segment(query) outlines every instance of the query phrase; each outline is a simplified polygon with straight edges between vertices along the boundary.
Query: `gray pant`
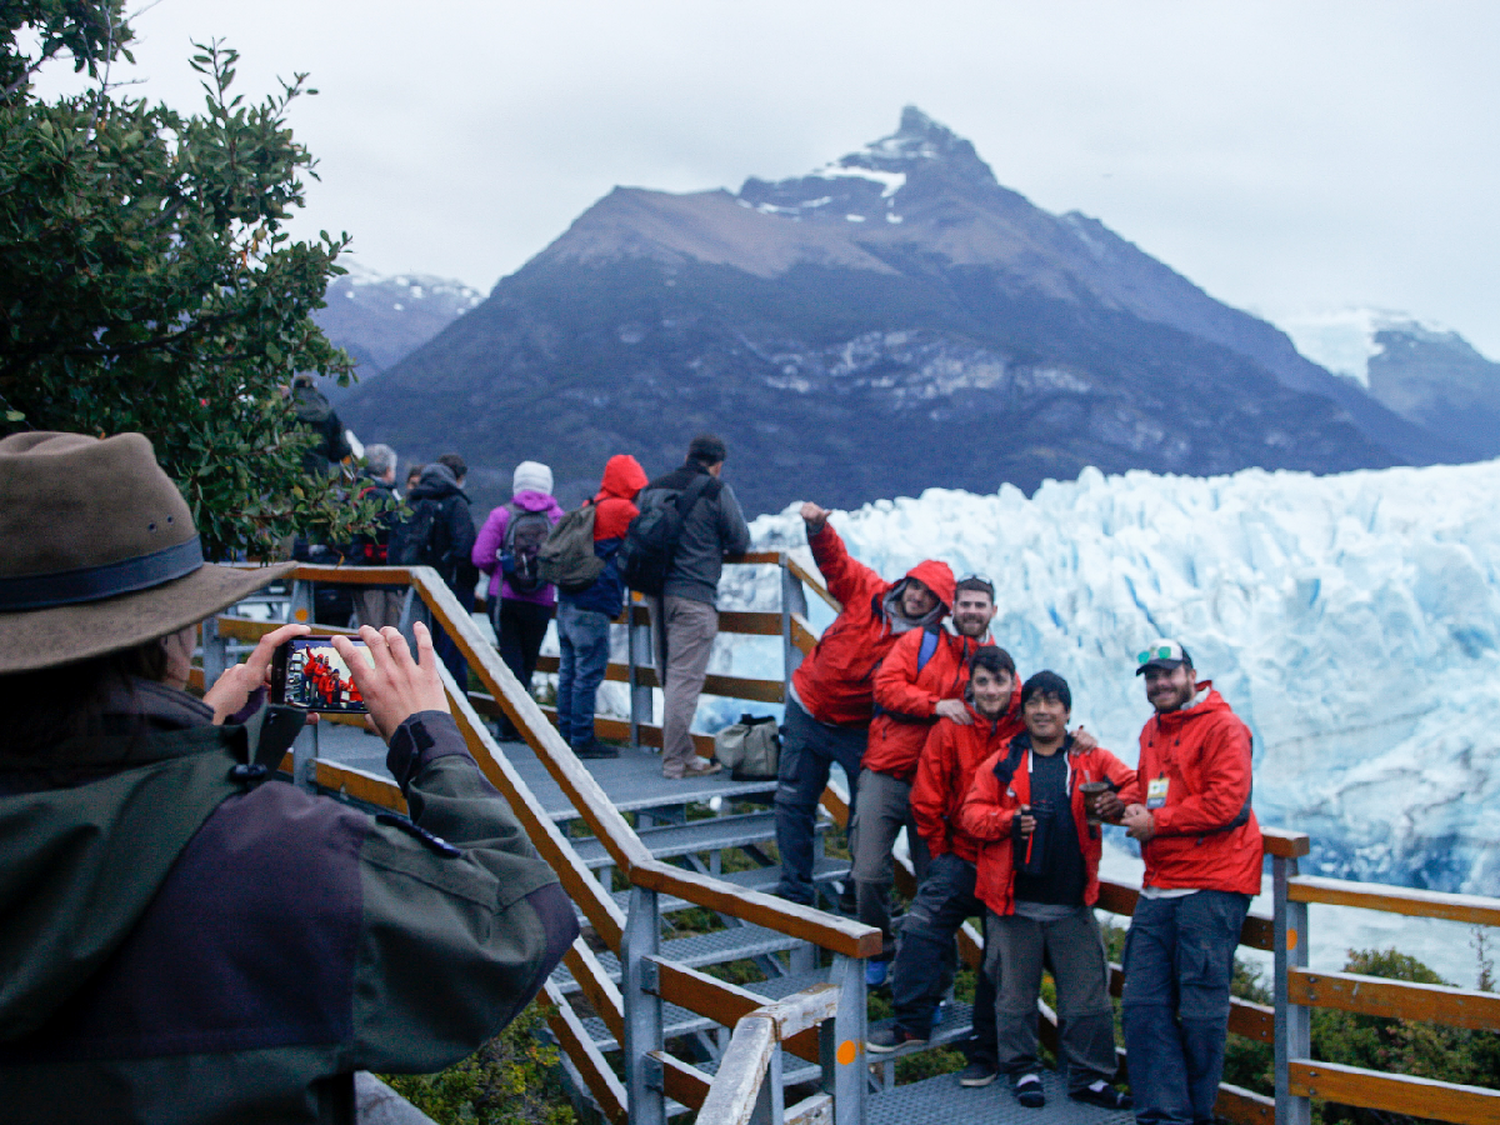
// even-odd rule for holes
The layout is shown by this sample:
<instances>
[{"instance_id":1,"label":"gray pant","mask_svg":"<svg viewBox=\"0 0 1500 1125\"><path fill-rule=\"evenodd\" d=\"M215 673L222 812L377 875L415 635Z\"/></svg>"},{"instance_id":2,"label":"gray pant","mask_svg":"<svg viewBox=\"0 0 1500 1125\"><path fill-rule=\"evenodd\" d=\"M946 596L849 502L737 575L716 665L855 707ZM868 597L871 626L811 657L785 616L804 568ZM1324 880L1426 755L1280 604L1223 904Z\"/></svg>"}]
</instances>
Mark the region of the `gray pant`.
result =
<instances>
[{"instance_id":1,"label":"gray pant","mask_svg":"<svg viewBox=\"0 0 1500 1125\"><path fill-rule=\"evenodd\" d=\"M662 772L667 777L682 777L685 767L697 757L690 730L705 677L713 642L717 633L718 613L713 605L691 599L670 595L652 601L652 618L657 670L664 670L664 699Z\"/></svg>"},{"instance_id":2,"label":"gray pant","mask_svg":"<svg viewBox=\"0 0 1500 1125\"><path fill-rule=\"evenodd\" d=\"M1117 1068L1113 1031L1113 1017L1107 989L1108 969L1102 934L1091 907L1083 907L1059 921L1043 922L1015 915L1003 916L987 911L985 970L995 980L998 1069L1016 1076L1037 1070L1038 1001L1044 962L1052 971L1056 985L1061 1054L1068 1064L1069 1092L1080 1092L1099 1078L1111 1082Z\"/></svg>"},{"instance_id":3,"label":"gray pant","mask_svg":"<svg viewBox=\"0 0 1500 1125\"><path fill-rule=\"evenodd\" d=\"M884 949L878 960L889 960L895 953L891 924L889 894L894 875L893 847L901 827L907 827L907 838L916 878L919 883L925 878L929 859L928 848L917 831L910 807L910 783L881 772L863 769L860 776L850 830L852 861L851 873L856 885L858 920L881 930L885 941Z\"/></svg>"},{"instance_id":4,"label":"gray pant","mask_svg":"<svg viewBox=\"0 0 1500 1125\"><path fill-rule=\"evenodd\" d=\"M406 593L405 588L363 587L355 594L355 603L360 623L379 629L385 626L398 627Z\"/></svg>"}]
</instances>

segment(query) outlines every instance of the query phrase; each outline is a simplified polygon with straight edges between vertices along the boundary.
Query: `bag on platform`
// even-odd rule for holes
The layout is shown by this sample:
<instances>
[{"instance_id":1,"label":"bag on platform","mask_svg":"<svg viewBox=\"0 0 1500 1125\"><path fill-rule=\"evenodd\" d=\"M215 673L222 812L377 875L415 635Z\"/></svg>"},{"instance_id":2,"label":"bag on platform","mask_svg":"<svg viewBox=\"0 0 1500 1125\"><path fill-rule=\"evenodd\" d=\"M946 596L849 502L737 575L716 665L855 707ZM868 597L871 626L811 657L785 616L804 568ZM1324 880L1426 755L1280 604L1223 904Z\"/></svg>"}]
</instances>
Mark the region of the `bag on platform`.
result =
<instances>
[{"instance_id":1,"label":"bag on platform","mask_svg":"<svg viewBox=\"0 0 1500 1125\"><path fill-rule=\"evenodd\" d=\"M724 767L730 769L733 780L748 781L775 780L778 775L780 748L779 730L774 717L742 714L739 722L729 725L715 734L715 757Z\"/></svg>"},{"instance_id":2,"label":"bag on platform","mask_svg":"<svg viewBox=\"0 0 1500 1125\"><path fill-rule=\"evenodd\" d=\"M573 594L586 590L598 579L604 568L604 562L594 551L595 505L591 500L579 508L567 513L553 528L537 552L538 573L542 581L556 585L563 592Z\"/></svg>"}]
</instances>

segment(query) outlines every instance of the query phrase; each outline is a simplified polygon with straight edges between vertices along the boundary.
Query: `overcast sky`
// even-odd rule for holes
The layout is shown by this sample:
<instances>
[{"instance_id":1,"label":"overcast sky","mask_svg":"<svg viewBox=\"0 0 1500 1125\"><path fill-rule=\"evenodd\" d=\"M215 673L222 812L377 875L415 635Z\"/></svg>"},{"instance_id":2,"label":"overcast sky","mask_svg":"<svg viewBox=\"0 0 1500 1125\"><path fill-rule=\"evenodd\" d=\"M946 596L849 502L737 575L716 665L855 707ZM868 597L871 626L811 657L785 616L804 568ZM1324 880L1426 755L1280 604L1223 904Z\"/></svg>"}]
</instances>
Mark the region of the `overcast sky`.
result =
<instances>
[{"instance_id":1,"label":"overcast sky","mask_svg":"<svg viewBox=\"0 0 1500 1125\"><path fill-rule=\"evenodd\" d=\"M321 163L299 231L349 231L360 263L383 273L417 272L457 278L485 291L525 262L615 184L689 192L799 174L894 130L902 106L910 102L972 141L1001 181L1046 209L1090 214L1225 301L1270 317L1368 304L1444 323L1500 359L1500 5L1489 1L1154 2L1110 0L734 3L723 0L361 0L162 0L135 18L138 93L188 109L198 104L188 41L218 36L242 52L238 90L257 99L295 71L309 71L320 95L293 106L291 125Z\"/></svg>"}]
</instances>

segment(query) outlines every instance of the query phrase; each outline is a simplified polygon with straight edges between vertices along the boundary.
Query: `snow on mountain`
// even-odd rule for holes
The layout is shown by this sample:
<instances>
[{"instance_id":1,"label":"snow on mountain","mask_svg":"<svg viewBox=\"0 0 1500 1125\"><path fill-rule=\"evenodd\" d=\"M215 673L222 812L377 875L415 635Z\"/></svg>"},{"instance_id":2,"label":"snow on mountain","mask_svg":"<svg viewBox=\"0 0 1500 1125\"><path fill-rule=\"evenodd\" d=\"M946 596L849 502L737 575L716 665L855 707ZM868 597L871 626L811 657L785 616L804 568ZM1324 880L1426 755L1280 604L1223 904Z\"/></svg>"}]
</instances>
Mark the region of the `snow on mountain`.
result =
<instances>
[{"instance_id":1,"label":"snow on mountain","mask_svg":"<svg viewBox=\"0 0 1500 1125\"><path fill-rule=\"evenodd\" d=\"M1493 497L1500 493L1500 461L1466 465L1363 471L1331 476L1252 470L1207 479L1132 473L1109 477L1089 468L1074 482L1046 482L1030 500L1010 485L986 496L938 489L832 517L856 556L891 577L927 556L948 560L959 577L975 571L996 581L1001 609L994 632L1025 674L1047 666L1066 677L1074 689L1075 717L1127 760L1136 759L1136 736L1148 713L1133 655L1158 634L1179 638L1255 734L1256 808L1264 823L1307 830L1314 838L1313 872L1474 893L1500 895L1500 525L1493 519ZM715 671L779 678L779 650L757 638L736 638L716 652ZM727 571L724 605L775 606L779 597L773 570L735 567ZM791 508L753 524L757 548L806 548L801 522ZM738 712L727 701L704 712L705 730ZM815 625L831 615L814 605Z\"/></svg>"},{"instance_id":2,"label":"snow on mountain","mask_svg":"<svg viewBox=\"0 0 1500 1125\"><path fill-rule=\"evenodd\" d=\"M1384 352L1384 345L1377 340L1378 334L1385 331L1414 332L1436 335L1451 335L1449 330L1435 323L1418 320L1404 313L1372 308L1349 308L1336 310L1295 314L1272 319L1287 334L1301 354L1331 371L1352 378L1368 389L1370 385L1369 361Z\"/></svg>"}]
</instances>

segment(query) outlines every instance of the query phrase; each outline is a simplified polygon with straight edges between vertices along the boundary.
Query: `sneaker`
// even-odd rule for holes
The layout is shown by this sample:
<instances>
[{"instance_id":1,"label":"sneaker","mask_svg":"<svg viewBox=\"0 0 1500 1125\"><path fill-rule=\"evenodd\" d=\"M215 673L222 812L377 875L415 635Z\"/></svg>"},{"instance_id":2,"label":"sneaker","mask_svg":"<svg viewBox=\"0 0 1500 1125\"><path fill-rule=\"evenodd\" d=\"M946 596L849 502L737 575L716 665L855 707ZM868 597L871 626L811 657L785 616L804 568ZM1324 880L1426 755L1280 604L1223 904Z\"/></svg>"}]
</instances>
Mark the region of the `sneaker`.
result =
<instances>
[{"instance_id":1,"label":"sneaker","mask_svg":"<svg viewBox=\"0 0 1500 1125\"><path fill-rule=\"evenodd\" d=\"M871 960L866 962L865 971L866 986L871 989L878 988L886 984L889 968L889 961Z\"/></svg>"},{"instance_id":2,"label":"sneaker","mask_svg":"<svg viewBox=\"0 0 1500 1125\"><path fill-rule=\"evenodd\" d=\"M891 1053L904 1047L925 1045L929 1040L913 1034L897 1026L875 1030L867 1037L867 1050L872 1053L881 1054Z\"/></svg>"},{"instance_id":3,"label":"sneaker","mask_svg":"<svg viewBox=\"0 0 1500 1125\"><path fill-rule=\"evenodd\" d=\"M959 1085L966 1088L977 1088L987 1086L994 1082L998 1075L997 1068L992 1064L979 1061L972 1061L957 1074Z\"/></svg>"},{"instance_id":4,"label":"sneaker","mask_svg":"<svg viewBox=\"0 0 1500 1125\"><path fill-rule=\"evenodd\" d=\"M1133 1107L1133 1100L1130 1095L1123 1093L1103 1080L1097 1080L1085 1089L1070 1092L1069 1096L1072 1100L1100 1107L1109 1110L1125 1110Z\"/></svg>"},{"instance_id":5,"label":"sneaker","mask_svg":"<svg viewBox=\"0 0 1500 1125\"><path fill-rule=\"evenodd\" d=\"M1013 1091L1019 1104L1028 1108L1041 1108L1045 1106L1045 1094L1040 1077L1037 1073L1032 1072L1019 1075L1013 1081Z\"/></svg>"},{"instance_id":6,"label":"sneaker","mask_svg":"<svg viewBox=\"0 0 1500 1125\"><path fill-rule=\"evenodd\" d=\"M619 750L615 747L600 742L594 738L590 738L586 743L573 748L576 757L580 759L615 759L619 757Z\"/></svg>"},{"instance_id":7,"label":"sneaker","mask_svg":"<svg viewBox=\"0 0 1500 1125\"><path fill-rule=\"evenodd\" d=\"M685 765L681 774L671 774L663 773L664 777L674 780L683 780L694 779L715 774L721 771L722 766L716 761L700 758L696 758Z\"/></svg>"}]
</instances>

